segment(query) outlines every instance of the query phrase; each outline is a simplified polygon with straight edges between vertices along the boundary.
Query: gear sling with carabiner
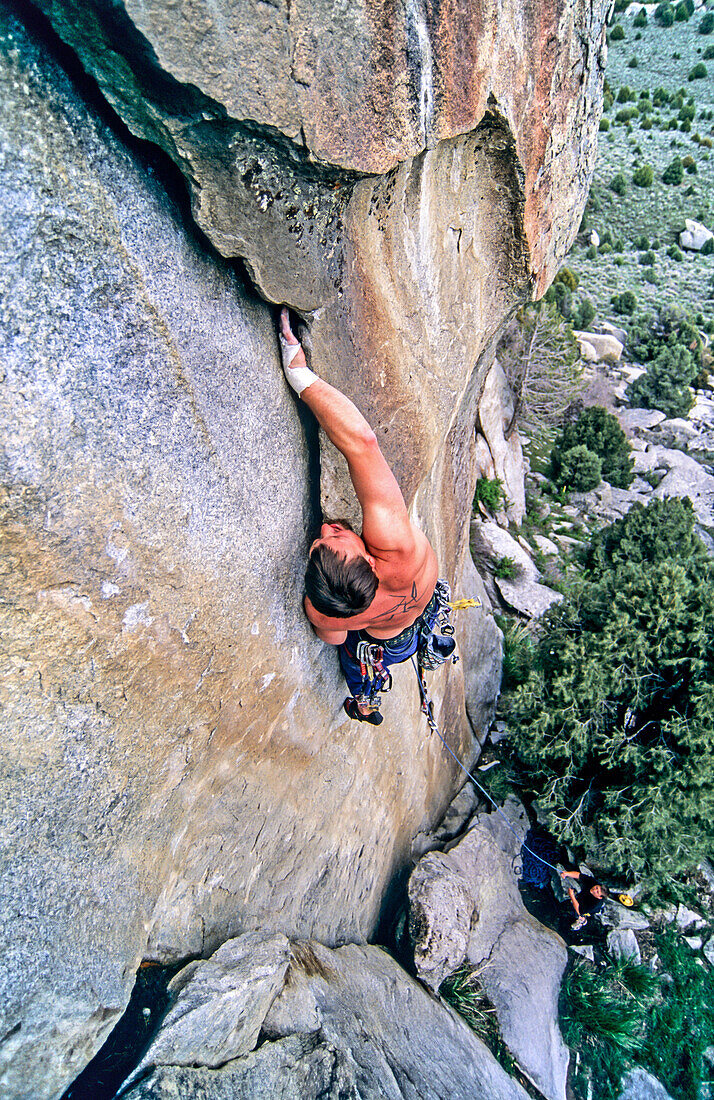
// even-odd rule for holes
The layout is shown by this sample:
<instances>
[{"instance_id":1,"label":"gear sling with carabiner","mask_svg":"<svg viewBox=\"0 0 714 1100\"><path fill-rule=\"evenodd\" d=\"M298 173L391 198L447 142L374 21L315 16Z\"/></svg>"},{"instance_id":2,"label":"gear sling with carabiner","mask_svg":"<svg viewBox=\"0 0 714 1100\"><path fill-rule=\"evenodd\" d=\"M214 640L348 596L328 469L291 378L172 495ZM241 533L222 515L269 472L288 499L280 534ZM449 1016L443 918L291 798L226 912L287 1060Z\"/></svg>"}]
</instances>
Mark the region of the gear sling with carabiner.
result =
<instances>
[{"instance_id":1,"label":"gear sling with carabiner","mask_svg":"<svg viewBox=\"0 0 714 1100\"><path fill-rule=\"evenodd\" d=\"M373 714L379 711L383 694L391 689L393 680L387 666L405 661L416 654L419 666L427 670L433 670L450 658L459 660L452 656L455 646L454 629L450 622L450 588L446 581L438 580L428 605L417 620L393 639L385 640L374 639L365 631L349 633L346 641L340 648L340 658L347 682L356 702Z\"/></svg>"}]
</instances>

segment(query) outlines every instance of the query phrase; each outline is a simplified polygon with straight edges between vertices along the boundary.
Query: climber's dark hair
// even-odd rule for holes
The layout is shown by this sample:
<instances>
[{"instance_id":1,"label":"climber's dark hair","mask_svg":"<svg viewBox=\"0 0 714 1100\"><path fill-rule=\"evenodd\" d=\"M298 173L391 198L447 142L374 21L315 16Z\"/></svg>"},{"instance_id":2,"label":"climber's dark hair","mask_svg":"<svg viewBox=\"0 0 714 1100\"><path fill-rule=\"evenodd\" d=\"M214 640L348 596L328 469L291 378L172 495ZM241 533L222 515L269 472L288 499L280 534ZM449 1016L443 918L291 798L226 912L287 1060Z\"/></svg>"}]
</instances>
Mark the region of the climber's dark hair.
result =
<instances>
[{"instance_id":1,"label":"climber's dark hair","mask_svg":"<svg viewBox=\"0 0 714 1100\"><path fill-rule=\"evenodd\" d=\"M328 546L320 545L315 548L310 555L305 577L305 588L306 594L317 611L327 616L341 618L353 616L367 609L372 602L378 586L378 578L367 560L359 555L348 559L342 556Z\"/></svg>"}]
</instances>

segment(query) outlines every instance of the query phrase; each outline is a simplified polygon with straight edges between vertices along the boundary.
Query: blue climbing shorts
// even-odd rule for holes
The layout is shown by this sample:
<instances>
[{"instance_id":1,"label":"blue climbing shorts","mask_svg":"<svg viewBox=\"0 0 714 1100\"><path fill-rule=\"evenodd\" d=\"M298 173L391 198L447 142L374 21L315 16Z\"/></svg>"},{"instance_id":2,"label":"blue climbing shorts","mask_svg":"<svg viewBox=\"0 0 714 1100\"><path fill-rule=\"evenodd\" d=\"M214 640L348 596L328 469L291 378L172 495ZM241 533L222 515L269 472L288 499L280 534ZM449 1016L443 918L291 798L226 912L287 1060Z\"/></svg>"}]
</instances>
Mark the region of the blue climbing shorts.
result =
<instances>
[{"instance_id":1,"label":"blue climbing shorts","mask_svg":"<svg viewBox=\"0 0 714 1100\"><path fill-rule=\"evenodd\" d=\"M392 639L375 639L366 631L349 631L345 642L338 647L341 666L350 691L353 696L369 695L373 684L368 677L362 675L359 662L356 655L359 642L365 641L383 648L382 662L385 668L406 661L417 652L421 638L433 630L438 614L439 606L436 594L434 594L419 618L411 625Z\"/></svg>"}]
</instances>

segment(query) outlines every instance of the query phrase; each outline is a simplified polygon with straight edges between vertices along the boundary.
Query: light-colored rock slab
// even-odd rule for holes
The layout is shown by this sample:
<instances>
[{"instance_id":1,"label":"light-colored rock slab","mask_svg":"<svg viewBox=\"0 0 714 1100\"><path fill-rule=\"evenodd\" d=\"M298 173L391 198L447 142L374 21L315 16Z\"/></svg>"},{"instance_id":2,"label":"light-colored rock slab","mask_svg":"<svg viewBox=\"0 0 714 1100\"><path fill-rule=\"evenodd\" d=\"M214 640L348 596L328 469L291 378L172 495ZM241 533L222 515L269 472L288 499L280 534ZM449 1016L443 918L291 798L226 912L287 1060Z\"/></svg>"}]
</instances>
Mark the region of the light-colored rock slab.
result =
<instances>
[{"instance_id":1,"label":"light-colored rock slab","mask_svg":"<svg viewBox=\"0 0 714 1100\"><path fill-rule=\"evenodd\" d=\"M534 541L543 554L547 556L557 556L559 553L559 549L555 542L546 536L537 533L532 536Z\"/></svg>"},{"instance_id":2,"label":"light-colored rock slab","mask_svg":"<svg viewBox=\"0 0 714 1100\"><path fill-rule=\"evenodd\" d=\"M714 965L714 935L704 944L703 951L704 956L713 967Z\"/></svg>"},{"instance_id":3,"label":"light-colored rock slab","mask_svg":"<svg viewBox=\"0 0 714 1100\"><path fill-rule=\"evenodd\" d=\"M685 219L685 230L680 233L679 240L681 248L692 251L700 251L706 242L714 237L714 233L701 223L691 219Z\"/></svg>"},{"instance_id":4,"label":"light-colored rock slab","mask_svg":"<svg viewBox=\"0 0 714 1100\"><path fill-rule=\"evenodd\" d=\"M538 924L525 909L520 898L513 866L529 823L517 800L509 800L505 809L516 835L496 813L478 815L464 837L446 854L431 853L418 864L409 883L410 928L415 946L415 964L420 977L433 987L464 959L480 968L479 980L496 1008L503 1039L523 1069L547 1098L564 1100L568 1058L557 1024L557 1002L561 975L567 959L566 948L558 935Z\"/></svg>"},{"instance_id":5,"label":"light-colored rock slab","mask_svg":"<svg viewBox=\"0 0 714 1100\"><path fill-rule=\"evenodd\" d=\"M628 1072L623 1078L621 1084L622 1090L617 1100L672 1100L671 1096L658 1080L642 1068L638 1067Z\"/></svg>"},{"instance_id":6,"label":"light-colored rock slab","mask_svg":"<svg viewBox=\"0 0 714 1100\"><path fill-rule=\"evenodd\" d=\"M706 923L701 913L699 913L680 903L677 908L675 920L677 926L682 932L693 927L698 929Z\"/></svg>"},{"instance_id":7,"label":"light-colored rock slab","mask_svg":"<svg viewBox=\"0 0 714 1100\"><path fill-rule=\"evenodd\" d=\"M624 329L604 320L599 326L604 334L612 336L618 340L623 346L627 344L627 333Z\"/></svg>"},{"instance_id":8,"label":"light-colored rock slab","mask_svg":"<svg viewBox=\"0 0 714 1100\"><path fill-rule=\"evenodd\" d=\"M618 930L644 931L650 927L650 922L645 914L633 908L628 908L608 898L599 914L601 925Z\"/></svg>"},{"instance_id":9,"label":"light-colored rock slab","mask_svg":"<svg viewBox=\"0 0 714 1100\"><path fill-rule=\"evenodd\" d=\"M659 467L660 463L655 449L650 448L643 451L633 450L633 469L636 474L640 474L652 472Z\"/></svg>"},{"instance_id":10,"label":"light-colored rock slab","mask_svg":"<svg viewBox=\"0 0 714 1100\"><path fill-rule=\"evenodd\" d=\"M518 432L515 428L506 440L505 431L509 426L514 412L514 401L504 372L496 358L486 378L479 404L478 429L488 448L493 474L502 482L507 500L506 513L511 522L520 525L525 514L525 490L523 453Z\"/></svg>"},{"instance_id":11,"label":"light-colored rock slab","mask_svg":"<svg viewBox=\"0 0 714 1100\"><path fill-rule=\"evenodd\" d=\"M594 961L594 945L578 945L574 944L569 946L569 950L593 963Z\"/></svg>"},{"instance_id":12,"label":"light-colored rock slab","mask_svg":"<svg viewBox=\"0 0 714 1100\"><path fill-rule=\"evenodd\" d=\"M533 619L540 618L553 604L563 600L563 595L540 583L525 580L508 580L500 578L495 578L495 583L505 603L515 610Z\"/></svg>"},{"instance_id":13,"label":"light-colored rock slab","mask_svg":"<svg viewBox=\"0 0 714 1100\"><path fill-rule=\"evenodd\" d=\"M610 931L607 935L607 950L611 957L617 960L630 959L639 964L641 960L641 953L635 933L632 929L618 929Z\"/></svg>"},{"instance_id":14,"label":"light-colored rock slab","mask_svg":"<svg viewBox=\"0 0 714 1100\"><path fill-rule=\"evenodd\" d=\"M650 429L662 423L666 418L663 412L655 410L625 407L616 409L615 414L620 424L625 431L632 432L645 429Z\"/></svg>"},{"instance_id":15,"label":"light-colored rock slab","mask_svg":"<svg viewBox=\"0 0 714 1100\"><path fill-rule=\"evenodd\" d=\"M585 343L594 348L598 360L613 364L620 361L623 350L623 344L614 335L577 331L574 334L580 343Z\"/></svg>"},{"instance_id":16,"label":"light-colored rock slab","mask_svg":"<svg viewBox=\"0 0 714 1100\"><path fill-rule=\"evenodd\" d=\"M527 1100L527 1093L505 1071L471 1029L450 1008L430 995L388 955L377 947L352 945L334 950L313 942L293 945L293 960L285 991L283 1026L289 1026L293 986L307 987L319 1018L319 1032L298 1034L264 1042L257 1051L213 1071L197 1069L163 1069L136 1086L126 1100L194 1100L199 1096L219 1100L375 1100L427 1097L431 1100ZM297 1021L302 1027L304 1006L297 1006Z\"/></svg>"},{"instance_id":17,"label":"light-colored rock slab","mask_svg":"<svg viewBox=\"0 0 714 1100\"><path fill-rule=\"evenodd\" d=\"M166 1065L180 1066L195 1065L215 1068L252 1050L255 1046L268 1009L283 986L290 959L289 941L280 933L266 935L260 932L249 932L226 942L207 960L192 962L175 976L168 988L175 998L150 1046L128 1081L134 1081L147 1067Z\"/></svg>"}]
</instances>

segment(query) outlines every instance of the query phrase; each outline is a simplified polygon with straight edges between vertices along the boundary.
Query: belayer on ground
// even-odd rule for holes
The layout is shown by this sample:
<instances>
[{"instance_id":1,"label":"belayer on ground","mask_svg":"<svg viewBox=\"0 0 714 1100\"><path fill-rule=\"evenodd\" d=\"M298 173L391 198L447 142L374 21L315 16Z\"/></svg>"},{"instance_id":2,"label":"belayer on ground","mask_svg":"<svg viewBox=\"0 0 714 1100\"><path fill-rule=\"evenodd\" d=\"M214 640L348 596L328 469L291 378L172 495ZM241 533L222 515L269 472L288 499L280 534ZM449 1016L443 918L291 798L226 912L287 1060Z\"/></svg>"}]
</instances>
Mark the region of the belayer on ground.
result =
<instances>
[{"instance_id":1,"label":"belayer on ground","mask_svg":"<svg viewBox=\"0 0 714 1100\"><path fill-rule=\"evenodd\" d=\"M401 490L379 447L374 431L352 401L309 369L300 343L292 332L287 308L281 309L280 338L283 366L287 381L315 416L332 443L344 455L362 514L362 532L358 535L345 520L325 521L310 548L305 580L305 611L319 639L338 647L341 665L351 694L343 706L351 719L379 724L381 696L391 685L390 667L415 655L421 668L434 668L452 654L455 645L448 622L450 592L446 583L438 580L437 558L427 538L410 520Z\"/></svg>"}]
</instances>

